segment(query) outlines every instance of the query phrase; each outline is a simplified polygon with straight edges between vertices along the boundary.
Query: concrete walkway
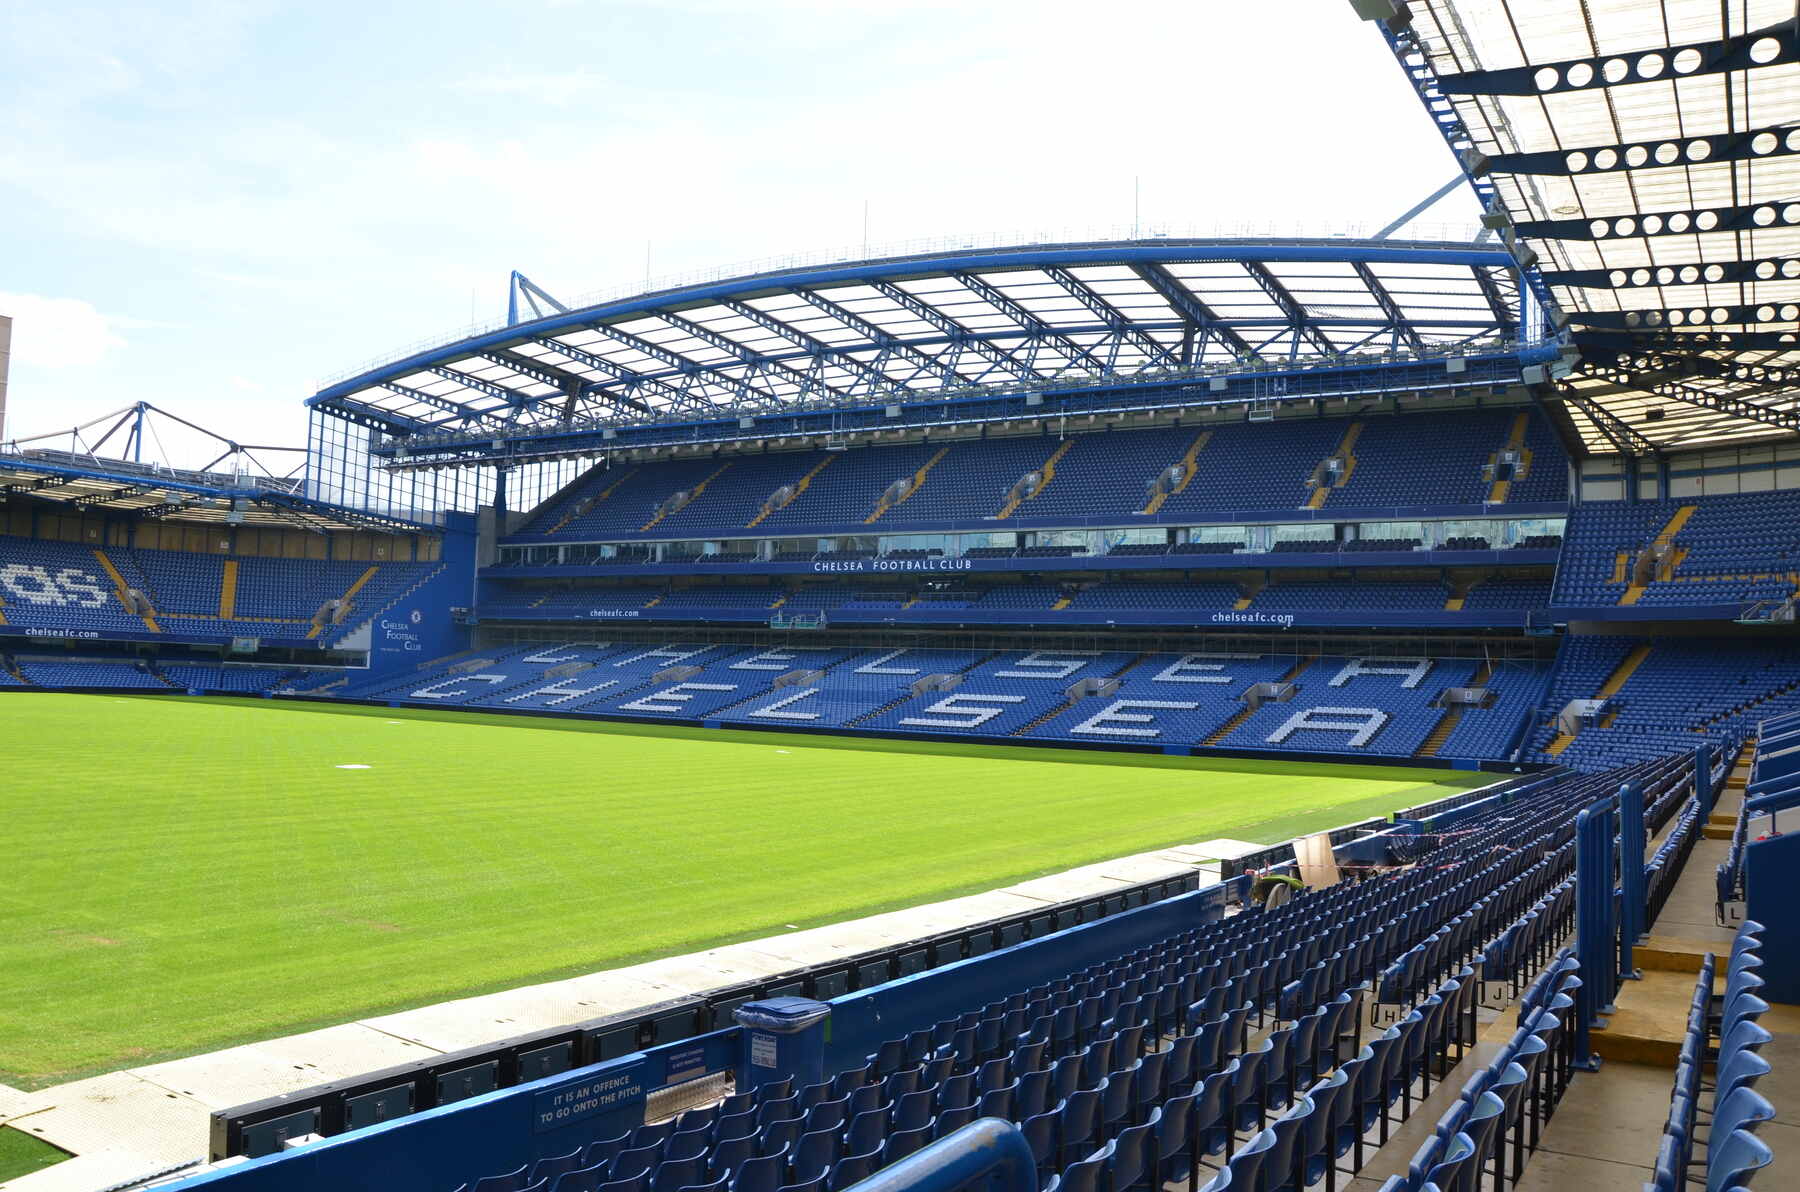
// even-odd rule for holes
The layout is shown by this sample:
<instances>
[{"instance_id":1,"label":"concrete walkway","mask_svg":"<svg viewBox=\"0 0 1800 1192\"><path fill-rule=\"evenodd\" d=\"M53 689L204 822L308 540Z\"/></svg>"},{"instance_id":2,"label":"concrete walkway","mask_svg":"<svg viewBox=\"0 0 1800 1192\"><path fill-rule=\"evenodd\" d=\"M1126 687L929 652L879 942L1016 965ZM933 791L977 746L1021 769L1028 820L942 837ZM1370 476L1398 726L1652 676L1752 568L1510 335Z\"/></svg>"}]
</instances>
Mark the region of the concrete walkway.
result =
<instances>
[{"instance_id":1,"label":"concrete walkway","mask_svg":"<svg viewBox=\"0 0 1800 1192\"><path fill-rule=\"evenodd\" d=\"M70 1152L76 1157L1 1185L10 1192L89 1192L206 1159L211 1112L433 1056L640 1009L1031 911L1049 905L1199 871L1203 885L1220 880L1220 862L1266 847L1252 842L1216 839L1141 853L1030 880L994 891L623 968L405 1011L202 1055L115 1072L30 1093L0 1086L0 1122Z\"/></svg>"},{"instance_id":2,"label":"concrete walkway","mask_svg":"<svg viewBox=\"0 0 1800 1192\"><path fill-rule=\"evenodd\" d=\"M1704 837L1697 842L1669 898L1636 956L1644 978L1625 982L1605 1027L1593 1033L1594 1049L1603 1059L1598 1072L1577 1074L1516 1192L1638 1192L1651 1177L1673 1087L1674 1069L1703 952L1727 955L1736 930L1716 924L1714 870L1727 854L1728 840ZM1776 1164L1756 1177L1759 1188L1800 1188L1800 1007L1777 1006L1759 1021L1777 1037L1762 1052L1775 1068L1757 1088L1776 1105L1777 1118L1761 1127L1758 1135L1776 1151ZM1738 766L1715 811L1715 824L1736 820L1745 767ZM1711 1093L1702 1096L1702 1108L1711 1109Z\"/></svg>"}]
</instances>

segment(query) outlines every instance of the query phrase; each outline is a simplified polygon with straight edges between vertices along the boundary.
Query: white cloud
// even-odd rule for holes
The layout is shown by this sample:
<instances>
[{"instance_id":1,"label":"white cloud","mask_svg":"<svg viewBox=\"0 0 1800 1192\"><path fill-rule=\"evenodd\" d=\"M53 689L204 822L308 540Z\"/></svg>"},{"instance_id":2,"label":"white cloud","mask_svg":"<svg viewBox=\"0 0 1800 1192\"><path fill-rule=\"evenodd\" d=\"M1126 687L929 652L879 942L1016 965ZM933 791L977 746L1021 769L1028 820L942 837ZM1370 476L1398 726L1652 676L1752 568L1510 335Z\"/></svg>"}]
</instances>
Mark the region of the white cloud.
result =
<instances>
[{"instance_id":1,"label":"white cloud","mask_svg":"<svg viewBox=\"0 0 1800 1192\"><path fill-rule=\"evenodd\" d=\"M53 369L86 367L99 363L110 351L127 346L124 338L116 332L115 321L85 300L0 292L0 313L13 317L12 354L15 363Z\"/></svg>"}]
</instances>

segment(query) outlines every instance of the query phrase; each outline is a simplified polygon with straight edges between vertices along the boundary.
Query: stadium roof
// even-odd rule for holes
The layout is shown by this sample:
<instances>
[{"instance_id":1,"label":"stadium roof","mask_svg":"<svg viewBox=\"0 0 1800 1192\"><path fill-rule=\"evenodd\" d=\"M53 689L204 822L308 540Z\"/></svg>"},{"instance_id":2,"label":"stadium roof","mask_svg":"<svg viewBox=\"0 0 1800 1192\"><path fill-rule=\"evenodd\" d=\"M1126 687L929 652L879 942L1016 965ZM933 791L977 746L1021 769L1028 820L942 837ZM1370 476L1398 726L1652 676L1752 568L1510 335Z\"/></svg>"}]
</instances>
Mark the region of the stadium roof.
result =
<instances>
[{"instance_id":1,"label":"stadium roof","mask_svg":"<svg viewBox=\"0 0 1800 1192\"><path fill-rule=\"evenodd\" d=\"M1411 0L1352 0L1359 13L1376 18L1490 213L1488 220L1537 269L1583 358L1557 388L1575 425L1591 450L1642 452L1755 441L1800 430L1800 337L1800 56L1794 0Z\"/></svg>"},{"instance_id":2,"label":"stadium roof","mask_svg":"<svg viewBox=\"0 0 1800 1192\"><path fill-rule=\"evenodd\" d=\"M149 403L137 402L69 429L0 442L0 504L10 498L65 504L77 509L203 524L289 527L321 532L369 530L399 532L437 529L388 511L353 509L307 497L303 469L305 449L240 444ZM186 447L203 447L199 467L174 465L168 443L179 432L187 432ZM271 470L264 459L273 456L299 456L302 462L283 475ZM39 445L67 438L68 449Z\"/></svg>"},{"instance_id":3,"label":"stadium roof","mask_svg":"<svg viewBox=\"0 0 1800 1192\"><path fill-rule=\"evenodd\" d=\"M487 441L569 427L634 425L950 398L984 386L1025 386L1240 369L1384 353L1412 357L1453 354L1477 346L1517 347L1520 298L1510 256L1498 245L1346 240L1157 239L960 250L776 271L659 291L570 310L548 301L548 314L414 354L322 389L308 404L412 442Z\"/></svg>"},{"instance_id":4,"label":"stadium roof","mask_svg":"<svg viewBox=\"0 0 1800 1192\"><path fill-rule=\"evenodd\" d=\"M322 532L436 532L438 528L402 517L349 508L306 498L298 481L167 470L130 461L77 456L62 452L34 451L22 455L0 454L0 502L11 496L67 504L77 509L204 524L294 528Z\"/></svg>"}]
</instances>

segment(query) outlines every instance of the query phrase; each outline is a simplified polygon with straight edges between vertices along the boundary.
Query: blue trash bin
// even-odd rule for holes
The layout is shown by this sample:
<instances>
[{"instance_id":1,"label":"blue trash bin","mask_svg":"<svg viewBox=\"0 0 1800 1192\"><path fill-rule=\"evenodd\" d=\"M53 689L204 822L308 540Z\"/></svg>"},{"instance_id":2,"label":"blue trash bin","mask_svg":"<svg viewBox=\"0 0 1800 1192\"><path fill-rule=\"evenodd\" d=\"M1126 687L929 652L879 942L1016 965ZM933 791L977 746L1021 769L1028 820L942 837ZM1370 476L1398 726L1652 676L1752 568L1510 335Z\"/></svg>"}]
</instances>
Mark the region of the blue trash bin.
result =
<instances>
[{"instance_id":1,"label":"blue trash bin","mask_svg":"<svg viewBox=\"0 0 1800 1192\"><path fill-rule=\"evenodd\" d=\"M826 1003L807 998L790 996L748 1002L734 1009L734 1019L743 1029L743 1045L737 1072L737 1087L746 1092L773 1081L791 1079L795 1088L823 1080L825 1030L831 1007Z\"/></svg>"}]
</instances>

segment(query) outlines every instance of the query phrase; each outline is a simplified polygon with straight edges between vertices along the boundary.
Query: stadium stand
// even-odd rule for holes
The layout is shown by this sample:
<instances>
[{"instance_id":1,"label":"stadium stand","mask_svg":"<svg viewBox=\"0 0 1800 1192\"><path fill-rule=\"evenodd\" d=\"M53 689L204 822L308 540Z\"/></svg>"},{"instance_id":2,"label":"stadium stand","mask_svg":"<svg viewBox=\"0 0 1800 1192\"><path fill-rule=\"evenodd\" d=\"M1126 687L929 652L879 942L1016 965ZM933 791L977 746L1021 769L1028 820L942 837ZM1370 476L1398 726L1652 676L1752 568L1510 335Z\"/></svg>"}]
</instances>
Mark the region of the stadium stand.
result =
<instances>
[{"instance_id":1,"label":"stadium stand","mask_svg":"<svg viewBox=\"0 0 1800 1192\"><path fill-rule=\"evenodd\" d=\"M50 661L21 658L17 665L18 673L32 686L54 689L126 690L130 689L169 690L171 686L143 664L105 661Z\"/></svg>"},{"instance_id":2,"label":"stadium stand","mask_svg":"<svg viewBox=\"0 0 1800 1192\"><path fill-rule=\"evenodd\" d=\"M285 668L248 665L199 665L163 663L157 667L158 673L173 686L183 690L217 694L258 694L269 691L292 677L292 672Z\"/></svg>"},{"instance_id":3,"label":"stadium stand","mask_svg":"<svg viewBox=\"0 0 1800 1192\"><path fill-rule=\"evenodd\" d=\"M1333 508L1555 503L1566 499L1567 455L1539 414L1498 411L1297 421L1277 427L1246 424L973 439L853 449L845 452L802 451L648 463L628 468L599 467L541 505L510 540L622 541L636 537L660 538L742 536L747 529L772 535L907 531L992 522L1093 524L1102 518L1127 526L1150 515L1164 522L1226 510L1302 509L1324 490ZM1532 462L1496 501L1492 458L1507 445L1517 423ZM1347 439L1353 446L1342 475L1321 488L1314 483L1324 461L1337 457Z\"/></svg>"},{"instance_id":4,"label":"stadium stand","mask_svg":"<svg viewBox=\"0 0 1800 1192\"><path fill-rule=\"evenodd\" d=\"M1581 711L1575 731L1559 717L1538 728L1532 740L1540 758L1578 767L1596 768L1665 755L1707 741L1720 748L1753 733L1758 721L1800 709L1800 649L1791 644L1710 640L1571 637L1565 639L1552 683L1549 713L1558 715L1573 701L1593 701Z\"/></svg>"},{"instance_id":5,"label":"stadium stand","mask_svg":"<svg viewBox=\"0 0 1800 1192\"><path fill-rule=\"evenodd\" d=\"M1291 655L1139 654L1131 651L1035 650L990 654L972 650L745 647L684 643L578 647L545 642L453 661L403 678L352 683L333 696L396 702L807 727L849 727L876 732L1198 747L1396 757L1418 756L1436 731L1431 755L1484 759L1507 757L1542 698L1548 668L1520 662L1493 665L1466 659L1301 658ZM1479 691L1467 705L1446 701L1452 687Z\"/></svg>"},{"instance_id":6,"label":"stadium stand","mask_svg":"<svg viewBox=\"0 0 1800 1192\"><path fill-rule=\"evenodd\" d=\"M348 562L248 557L115 547L94 548L68 542L0 537L0 612L6 624L27 628L93 630L136 635L163 633L190 636L314 640L330 645L398 601L437 570L432 564ZM321 609L336 599L349 605L342 622L321 620Z\"/></svg>"},{"instance_id":7,"label":"stadium stand","mask_svg":"<svg viewBox=\"0 0 1800 1192\"><path fill-rule=\"evenodd\" d=\"M1587 505L1576 511L1569 522L1569 542L1559 574L1555 604L1567 606L1619 605L1655 607L1704 606L1792 601L1800 582L1800 493L1790 491L1623 504Z\"/></svg>"}]
</instances>

